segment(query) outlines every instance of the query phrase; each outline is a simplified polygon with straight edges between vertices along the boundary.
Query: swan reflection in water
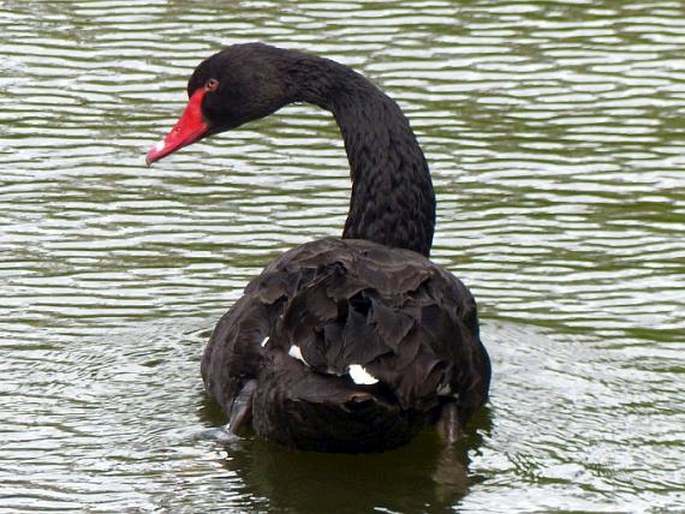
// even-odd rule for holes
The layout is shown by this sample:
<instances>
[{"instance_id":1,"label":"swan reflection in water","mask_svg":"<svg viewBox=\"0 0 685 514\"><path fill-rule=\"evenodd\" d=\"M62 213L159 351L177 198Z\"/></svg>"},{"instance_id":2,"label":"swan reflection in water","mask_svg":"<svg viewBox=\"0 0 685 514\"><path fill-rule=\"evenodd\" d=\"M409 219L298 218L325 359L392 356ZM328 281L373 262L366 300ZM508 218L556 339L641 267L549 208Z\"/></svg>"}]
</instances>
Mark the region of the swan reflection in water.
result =
<instances>
[{"instance_id":1,"label":"swan reflection in water","mask_svg":"<svg viewBox=\"0 0 685 514\"><path fill-rule=\"evenodd\" d=\"M467 494L472 486L483 481L484 477L469 472L469 454L478 453L483 441L492 429L491 410L487 406L476 414L463 435L456 443L446 446L435 432L429 429L421 432L407 445L384 453L355 455L297 451L254 437L237 437L229 433L225 434L223 464L239 481L230 485L236 492L237 500L245 498L247 508L299 513L346 512L436 512L454 512L454 505ZM210 401L205 400L201 410L202 422L215 426L226 420Z\"/></svg>"}]
</instances>

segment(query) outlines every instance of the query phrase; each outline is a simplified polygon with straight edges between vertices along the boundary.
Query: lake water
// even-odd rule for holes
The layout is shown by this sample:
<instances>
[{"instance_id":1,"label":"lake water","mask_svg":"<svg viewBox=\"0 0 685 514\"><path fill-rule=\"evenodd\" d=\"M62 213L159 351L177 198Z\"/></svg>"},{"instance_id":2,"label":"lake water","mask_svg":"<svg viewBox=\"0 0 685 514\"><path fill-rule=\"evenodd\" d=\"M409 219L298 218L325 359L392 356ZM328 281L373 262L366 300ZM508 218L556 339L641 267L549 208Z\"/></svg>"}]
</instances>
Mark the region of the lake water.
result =
<instances>
[{"instance_id":1,"label":"lake water","mask_svg":"<svg viewBox=\"0 0 685 514\"><path fill-rule=\"evenodd\" d=\"M0 511L5 512L685 512L685 7L681 1L453 1L341 2L140 0L0 1ZM494 360L492 400L471 426L466 440L445 453L428 432L403 449L377 456L338 456L290 452L258 440L219 438L222 417L204 400L198 364L208 333L248 280L285 249L315 238L340 234L349 196L347 161L331 115L308 105L289 106L277 115L191 147L148 169L143 164L145 151L167 131L185 105L185 81L198 61L227 44L255 40L319 53L353 66L395 97L409 117L431 165L440 205L433 258L467 282L479 301L484 341Z\"/></svg>"}]
</instances>

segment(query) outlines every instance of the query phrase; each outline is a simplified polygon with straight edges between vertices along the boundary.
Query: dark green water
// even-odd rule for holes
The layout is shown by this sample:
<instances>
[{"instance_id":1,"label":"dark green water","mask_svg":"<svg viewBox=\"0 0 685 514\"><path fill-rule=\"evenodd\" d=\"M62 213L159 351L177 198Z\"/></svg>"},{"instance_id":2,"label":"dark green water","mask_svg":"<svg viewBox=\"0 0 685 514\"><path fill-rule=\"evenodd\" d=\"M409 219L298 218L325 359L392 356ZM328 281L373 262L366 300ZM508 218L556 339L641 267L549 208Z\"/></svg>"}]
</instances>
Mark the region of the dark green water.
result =
<instances>
[{"instance_id":1,"label":"dark green water","mask_svg":"<svg viewBox=\"0 0 685 514\"><path fill-rule=\"evenodd\" d=\"M0 512L684 512L685 502L685 5L678 1L479 1L355 2L29 1L0 2ZM292 106L273 117L191 147L150 169L143 167L144 152L167 131L185 104L185 81L197 62L225 44L257 40L317 52L351 65L388 91L408 113L431 166L440 202L433 258L465 280L479 300L484 338L496 367L491 403L472 426L467 441L443 454L429 432L404 449L377 456L334 456L293 453L253 439L221 441L213 430L221 421L203 400L198 364L206 336L249 279L283 250L317 237L340 234L347 208L349 180L341 141L329 115L309 106Z\"/></svg>"}]
</instances>

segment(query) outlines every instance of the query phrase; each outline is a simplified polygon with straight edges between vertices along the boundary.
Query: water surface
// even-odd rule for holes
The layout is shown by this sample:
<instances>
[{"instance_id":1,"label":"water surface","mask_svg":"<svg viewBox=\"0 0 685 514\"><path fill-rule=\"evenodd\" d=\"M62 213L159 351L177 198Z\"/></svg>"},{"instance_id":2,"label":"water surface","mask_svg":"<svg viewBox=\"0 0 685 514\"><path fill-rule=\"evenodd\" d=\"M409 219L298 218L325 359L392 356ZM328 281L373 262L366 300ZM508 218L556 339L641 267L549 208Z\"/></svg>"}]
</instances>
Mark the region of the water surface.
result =
<instances>
[{"instance_id":1,"label":"water surface","mask_svg":"<svg viewBox=\"0 0 685 514\"><path fill-rule=\"evenodd\" d=\"M326 2L56 1L0 2L0 376L0 510L11 512L265 512L271 510L297 512L677 512L685 509L685 397L683 392L685 315L685 9L678 1L472 1ZM393 96L407 113L429 160L440 203L433 258L466 281L478 299L484 337L496 368L491 402L474 422L465 441L445 454L429 432L405 448L379 456L351 457L292 453L254 439L220 440L213 429L223 421L203 396L198 364L207 334L248 280L284 250L314 238L339 234L346 214L350 183L342 143L330 115L307 105L290 106L276 116L191 147L149 169L142 164L146 149L167 131L184 106L186 79L198 61L227 44L255 40L316 52L353 66Z\"/></svg>"}]
</instances>

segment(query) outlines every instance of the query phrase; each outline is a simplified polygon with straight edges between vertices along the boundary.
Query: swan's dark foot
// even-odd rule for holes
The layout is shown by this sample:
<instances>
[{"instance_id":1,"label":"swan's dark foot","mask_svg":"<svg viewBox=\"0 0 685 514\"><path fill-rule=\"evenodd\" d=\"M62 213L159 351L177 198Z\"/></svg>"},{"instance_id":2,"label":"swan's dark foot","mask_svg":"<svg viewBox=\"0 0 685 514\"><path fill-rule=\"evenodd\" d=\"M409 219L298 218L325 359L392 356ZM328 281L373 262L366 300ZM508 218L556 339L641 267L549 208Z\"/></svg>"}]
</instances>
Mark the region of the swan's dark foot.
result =
<instances>
[{"instance_id":1,"label":"swan's dark foot","mask_svg":"<svg viewBox=\"0 0 685 514\"><path fill-rule=\"evenodd\" d=\"M459 413L456 403L452 402L448 402L442 406L439 418L436 425L436 428L441 439L448 445L455 443L459 439L460 433Z\"/></svg>"},{"instance_id":2,"label":"swan's dark foot","mask_svg":"<svg viewBox=\"0 0 685 514\"><path fill-rule=\"evenodd\" d=\"M247 381L237 395L233 403L229 420L228 428L233 434L237 433L240 427L251 422L252 414L252 397L256 388L257 381L253 379Z\"/></svg>"},{"instance_id":3,"label":"swan's dark foot","mask_svg":"<svg viewBox=\"0 0 685 514\"><path fill-rule=\"evenodd\" d=\"M463 496L468 492L471 482L468 473L466 465L458 449L453 446L446 446L442 450L437 461L435 470L433 473L432 478L436 486L436 491L440 497L447 499L455 496Z\"/></svg>"},{"instance_id":4,"label":"swan's dark foot","mask_svg":"<svg viewBox=\"0 0 685 514\"><path fill-rule=\"evenodd\" d=\"M457 404L453 402L449 402L443 405L436 427L439 437L445 445L441 452L432 478L438 487L437 492L447 498L457 495L465 495L469 487L469 479L463 456L455 443L459 440L461 434Z\"/></svg>"}]
</instances>

